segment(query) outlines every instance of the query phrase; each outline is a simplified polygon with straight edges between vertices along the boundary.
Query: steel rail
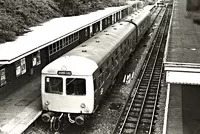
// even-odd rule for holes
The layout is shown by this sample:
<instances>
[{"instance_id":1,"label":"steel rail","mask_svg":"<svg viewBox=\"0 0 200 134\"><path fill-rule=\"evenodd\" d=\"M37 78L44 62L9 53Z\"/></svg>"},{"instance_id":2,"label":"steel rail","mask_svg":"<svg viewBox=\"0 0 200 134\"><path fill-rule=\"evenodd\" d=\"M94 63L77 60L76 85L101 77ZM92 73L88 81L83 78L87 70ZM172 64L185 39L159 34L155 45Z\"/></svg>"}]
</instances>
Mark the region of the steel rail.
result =
<instances>
[{"instance_id":1,"label":"steel rail","mask_svg":"<svg viewBox=\"0 0 200 134\"><path fill-rule=\"evenodd\" d=\"M137 131L137 129L139 125L142 114L144 107L144 106L148 92L149 92L149 89L151 82L153 74L155 71L155 65L156 65L159 53L162 43L164 34L162 34L161 39L159 43L159 48L158 48L156 53L156 57L153 62L153 69L151 71L150 78L148 82L147 89L145 93L145 95L143 99L144 100L142 104L142 107L140 108L140 112L138 120L136 126L134 130L135 130L134 133L138 132ZM118 133L122 133L126 122L132 107L134 101L140 85L148 64L154 48L155 46L155 41L153 46L154 47L152 47L148 58L143 70L141 77L143 77L139 80L139 84L137 84L136 92L135 93L131 99L132 99L132 100L127 112L125 112L126 114L125 118L122 125L120 129L120 132ZM160 33L162 31L162 27L159 27L159 32L158 30L155 40L158 40L159 35L158 33ZM150 120L153 120L155 112L155 107L157 102L156 102L154 102L154 108L153 108L154 110L151 118L153 118ZM159 80L158 80L160 84L160 80L162 72L162 65L161 67L161 72L159 76ZM151 129L153 122L150 123L150 128L149 132L151 132ZM158 90L157 90L156 95L156 101L157 101L158 95ZM163 22L164 21L168 20L166 19L163 20L163 17L162 20L161 25ZM167 16L168 16L169 12L168 11L167 15L166 14L166 12L164 16ZM166 28L166 22L165 24L164 32ZM158 89L159 89L159 85L157 85L157 89ZM128 104L128 101L127 102Z\"/></svg>"}]
</instances>

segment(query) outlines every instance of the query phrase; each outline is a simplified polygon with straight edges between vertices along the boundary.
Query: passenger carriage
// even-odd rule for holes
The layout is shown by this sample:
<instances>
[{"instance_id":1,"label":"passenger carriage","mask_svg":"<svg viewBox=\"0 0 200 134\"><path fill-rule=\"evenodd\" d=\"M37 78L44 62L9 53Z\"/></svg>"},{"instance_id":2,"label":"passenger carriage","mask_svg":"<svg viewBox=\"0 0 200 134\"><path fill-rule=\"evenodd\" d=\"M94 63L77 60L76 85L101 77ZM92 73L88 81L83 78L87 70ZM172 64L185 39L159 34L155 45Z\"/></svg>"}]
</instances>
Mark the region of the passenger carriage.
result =
<instances>
[{"instance_id":1,"label":"passenger carriage","mask_svg":"<svg viewBox=\"0 0 200 134\"><path fill-rule=\"evenodd\" d=\"M126 61L134 50L136 46L150 26L151 13L149 8L146 7L137 13L131 15L125 18L124 20L109 27L104 30L64 55L51 63L45 67L42 71L42 77L41 82L42 104L45 111L43 115L46 121L49 121L52 115L52 114L45 113L47 112L63 113L69 116L68 117L70 122L75 122L78 124L82 124L84 121L84 116L93 113L97 108L104 95ZM70 116L74 114L74 119Z\"/></svg>"}]
</instances>

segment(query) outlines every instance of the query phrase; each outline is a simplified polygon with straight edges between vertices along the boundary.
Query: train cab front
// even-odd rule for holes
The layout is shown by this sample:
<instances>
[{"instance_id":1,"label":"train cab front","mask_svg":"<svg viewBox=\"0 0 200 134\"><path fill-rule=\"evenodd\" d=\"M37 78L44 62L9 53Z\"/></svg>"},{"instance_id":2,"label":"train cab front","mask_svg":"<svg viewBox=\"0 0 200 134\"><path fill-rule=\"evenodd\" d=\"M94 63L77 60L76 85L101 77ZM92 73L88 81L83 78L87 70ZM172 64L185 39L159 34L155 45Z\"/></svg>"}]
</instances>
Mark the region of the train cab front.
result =
<instances>
[{"instance_id":1,"label":"train cab front","mask_svg":"<svg viewBox=\"0 0 200 134\"><path fill-rule=\"evenodd\" d=\"M57 71L57 74L52 75L46 74L42 74L42 103L43 109L45 112L43 113L42 118L45 122L49 122L55 116L60 117L61 115L65 115L68 119L70 123L75 123L79 125L83 125L85 116L92 113L94 108L94 93L92 87L93 89L93 80L92 76L79 76L73 75L71 71Z\"/></svg>"}]
</instances>

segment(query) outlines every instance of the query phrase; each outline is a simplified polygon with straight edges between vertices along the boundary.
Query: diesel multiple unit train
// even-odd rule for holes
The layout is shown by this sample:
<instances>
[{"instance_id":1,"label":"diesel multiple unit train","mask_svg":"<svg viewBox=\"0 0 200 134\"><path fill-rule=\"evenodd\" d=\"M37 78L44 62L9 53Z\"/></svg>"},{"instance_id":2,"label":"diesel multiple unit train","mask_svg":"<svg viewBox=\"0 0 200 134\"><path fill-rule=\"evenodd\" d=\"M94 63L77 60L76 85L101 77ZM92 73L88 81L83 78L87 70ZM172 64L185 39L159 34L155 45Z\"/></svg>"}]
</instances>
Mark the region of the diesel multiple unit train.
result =
<instances>
[{"instance_id":1,"label":"diesel multiple unit train","mask_svg":"<svg viewBox=\"0 0 200 134\"><path fill-rule=\"evenodd\" d=\"M0 45L0 94L5 94L9 92L14 92L18 89L22 87L31 81L39 77L41 73L42 68L51 62L88 39L113 24L117 22L142 6L142 2L138 1L132 1L128 5L117 7L112 7L101 10L87 14L78 16L68 17L56 18L39 26L31 28L32 32L27 33L23 36L18 37L15 41L11 42L7 42Z\"/></svg>"},{"instance_id":2,"label":"diesel multiple unit train","mask_svg":"<svg viewBox=\"0 0 200 134\"><path fill-rule=\"evenodd\" d=\"M42 104L44 112L42 116L43 120L47 122L51 120L51 118L56 117L60 117L63 115L65 115L71 123L75 123L79 125L83 124L86 117L91 114L96 110L99 105L100 101L106 92L125 62L129 57L129 56L134 50L136 46L150 26L152 20L151 19L152 12L156 6L152 5L148 5L136 12L126 17L121 21L108 27L77 47L62 56L49 64L42 70L41 87Z\"/></svg>"}]
</instances>

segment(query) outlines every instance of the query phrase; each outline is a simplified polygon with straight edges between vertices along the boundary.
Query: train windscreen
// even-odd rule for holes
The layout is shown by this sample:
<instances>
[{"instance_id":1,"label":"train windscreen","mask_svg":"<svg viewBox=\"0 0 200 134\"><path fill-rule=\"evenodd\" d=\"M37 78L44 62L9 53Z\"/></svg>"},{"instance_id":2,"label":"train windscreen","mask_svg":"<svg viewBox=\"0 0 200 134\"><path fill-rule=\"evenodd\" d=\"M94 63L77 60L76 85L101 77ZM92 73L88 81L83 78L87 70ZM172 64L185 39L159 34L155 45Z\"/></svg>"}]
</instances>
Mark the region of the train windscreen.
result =
<instances>
[{"instance_id":1,"label":"train windscreen","mask_svg":"<svg viewBox=\"0 0 200 134\"><path fill-rule=\"evenodd\" d=\"M81 78L67 78L66 81L66 94L69 95L86 95L86 80Z\"/></svg>"},{"instance_id":2,"label":"train windscreen","mask_svg":"<svg viewBox=\"0 0 200 134\"><path fill-rule=\"evenodd\" d=\"M63 92L63 79L62 78L54 77L46 77L45 80L45 92L49 93L62 94Z\"/></svg>"}]
</instances>

